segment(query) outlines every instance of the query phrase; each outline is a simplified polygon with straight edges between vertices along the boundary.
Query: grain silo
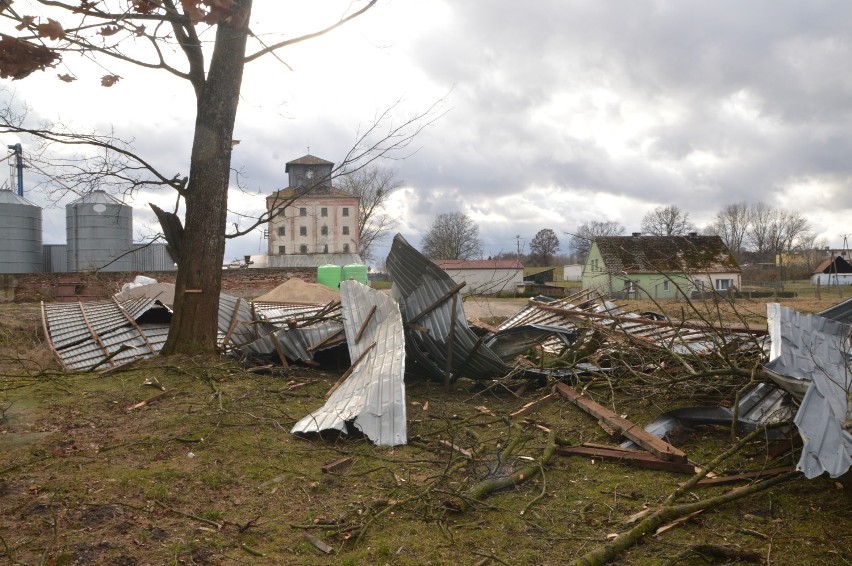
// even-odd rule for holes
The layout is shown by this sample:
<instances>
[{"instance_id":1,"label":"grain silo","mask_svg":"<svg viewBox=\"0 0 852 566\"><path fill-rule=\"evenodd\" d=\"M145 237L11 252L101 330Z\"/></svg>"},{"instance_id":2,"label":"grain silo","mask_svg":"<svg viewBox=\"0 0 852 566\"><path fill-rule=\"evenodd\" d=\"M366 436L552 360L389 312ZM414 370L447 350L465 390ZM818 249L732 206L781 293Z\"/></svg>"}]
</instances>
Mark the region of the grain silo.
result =
<instances>
[{"instance_id":1,"label":"grain silo","mask_svg":"<svg viewBox=\"0 0 852 566\"><path fill-rule=\"evenodd\" d=\"M42 271L42 209L10 190L0 189L0 273L36 273Z\"/></svg>"},{"instance_id":2,"label":"grain silo","mask_svg":"<svg viewBox=\"0 0 852 566\"><path fill-rule=\"evenodd\" d=\"M101 190L95 190L74 202L66 205L66 222L68 265L68 271L84 271L97 270L109 272L133 271L133 263L132 244L132 208Z\"/></svg>"}]
</instances>

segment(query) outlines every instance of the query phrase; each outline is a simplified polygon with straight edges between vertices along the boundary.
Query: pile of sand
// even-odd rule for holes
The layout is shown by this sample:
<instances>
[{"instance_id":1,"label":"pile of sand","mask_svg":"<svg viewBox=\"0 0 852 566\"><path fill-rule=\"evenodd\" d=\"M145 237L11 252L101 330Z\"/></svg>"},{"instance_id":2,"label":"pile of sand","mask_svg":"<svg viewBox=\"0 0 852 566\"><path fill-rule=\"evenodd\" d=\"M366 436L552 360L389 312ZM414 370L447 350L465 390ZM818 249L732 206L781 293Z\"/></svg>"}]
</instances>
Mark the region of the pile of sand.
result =
<instances>
[{"instance_id":1,"label":"pile of sand","mask_svg":"<svg viewBox=\"0 0 852 566\"><path fill-rule=\"evenodd\" d=\"M323 285L312 283L308 283L298 278L291 278L274 289L263 295L253 300L260 302L295 303L324 304L340 300L340 293Z\"/></svg>"}]
</instances>

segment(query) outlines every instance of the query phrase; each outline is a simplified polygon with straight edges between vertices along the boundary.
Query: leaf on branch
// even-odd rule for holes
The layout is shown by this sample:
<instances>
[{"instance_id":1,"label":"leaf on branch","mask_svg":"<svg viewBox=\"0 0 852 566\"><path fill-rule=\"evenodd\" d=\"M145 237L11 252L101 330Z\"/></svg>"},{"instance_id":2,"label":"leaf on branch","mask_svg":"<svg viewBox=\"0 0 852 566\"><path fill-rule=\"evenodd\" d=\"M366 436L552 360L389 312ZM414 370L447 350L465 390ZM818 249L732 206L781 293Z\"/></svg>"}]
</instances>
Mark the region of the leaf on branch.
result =
<instances>
[{"instance_id":1,"label":"leaf on branch","mask_svg":"<svg viewBox=\"0 0 852 566\"><path fill-rule=\"evenodd\" d=\"M32 43L22 39L12 37L4 34L0 34L0 78L6 78L10 77L14 80L24 79L34 71L54 66L59 59L59 55L44 45Z\"/></svg>"},{"instance_id":2,"label":"leaf on branch","mask_svg":"<svg viewBox=\"0 0 852 566\"><path fill-rule=\"evenodd\" d=\"M23 16L19 24L14 27L19 31L20 31L30 26L34 22L35 18L34 16Z\"/></svg>"},{"instance_id":3,"label":"leaf on branch","mask_svg":"<svg viewBox=\"0 0 852 566\"><path fill-rule=\"evenodd\" d=\"M136 12L142 14L147 14L152 12L159 8L161 4L159 1L149 0L132 0L132 9Z\"/></svg>"},{"instance_id":4,"label":"leaf on branch","mask_svg":"<svg viewBox=\"0 0 852 566\"><path fill-rule=\"evenodd\" d=\"M49 17L47 23L40 23L38 26L38 33L39 37L46 37L53 40L61 39L65 37L65 31L60 23L50 18Z\"/></svg>"},{"instance_id":5,"label":"leaf on branch","mask_svg":"<svg viewBox=\"0 0 852 566\"><path fill-rule=\"evenodd\" d=\"M185 13L193 24L202 23L213 25L225 20L229 20L240 12L244 12L241 5L235 0L180 0Z\"/></svg>"},{"instance_id":6,"label":"leaf on branch","mask_svg":"<svg viewBox=\"0 0 852 566\"><path fill-rule=\"evenodd\" d=\"M106 75L101 78L101 85L104 87L111 87L121 79L121 77L117 75Z\"/></svg>"},{"instance_id":7,"label":"leaf on branch","mask_svg":"<svg viewBox=\"0 0 852 566\"><path fill-rule=\"evenodd\" d=\"M79 7L74 10L75 13L84 13L89 11L95 7L99 0L81 0Z\"/></svg>"},{"instance_id":8,"label":"leaf on branch","mask_svg":"<svg viewBox=\"0 0 852 566\"><path fill-rule=\"evenodd\" d=\"M61 74L57 76L61 81L69 83L75 81L76 79L77 78L68 74Z\"/></svg>"},{"instance_id":9,"label":"leaf on branch","mask_svg":"<svg viewBox=\"0 0 852 566\"><path fill-rule=\"evenodd\" d=\"M113 25L114 26L107 25L102 27L98 33L105 37L111 36L117 34L121 29L120 27Z\"/></svg>"},{"instance_id":10,"label":"leaf on branch","mask_svg":"<svg viewBox=\"0 0 852 566\"><path fill-rule=\"evenodd\" d=\"M144 25L140 25L135 31L135 35L138 37L142 37L144 36L146 31L146 27Z\"/></svg>"}]
</instances>

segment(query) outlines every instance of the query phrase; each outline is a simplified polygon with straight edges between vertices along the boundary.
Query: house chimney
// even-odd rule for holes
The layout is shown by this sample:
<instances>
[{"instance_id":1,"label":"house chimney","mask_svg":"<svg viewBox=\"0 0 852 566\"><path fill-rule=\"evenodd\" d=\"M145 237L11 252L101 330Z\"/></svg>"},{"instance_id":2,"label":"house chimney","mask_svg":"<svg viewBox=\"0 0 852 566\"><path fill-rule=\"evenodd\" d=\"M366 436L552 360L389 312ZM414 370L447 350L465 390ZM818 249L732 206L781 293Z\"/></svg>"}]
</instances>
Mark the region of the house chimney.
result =
<instances>
[{"instance_id":1,"label":"house chimney","mask_svg":"<svg viewBox=\"0 0 852 566\"><path fill-rule=\"evenodd\" d=\"M641 236L641 232L633 232L632 235L632 237L639 237Z\"/></svg>"}]
</instances>

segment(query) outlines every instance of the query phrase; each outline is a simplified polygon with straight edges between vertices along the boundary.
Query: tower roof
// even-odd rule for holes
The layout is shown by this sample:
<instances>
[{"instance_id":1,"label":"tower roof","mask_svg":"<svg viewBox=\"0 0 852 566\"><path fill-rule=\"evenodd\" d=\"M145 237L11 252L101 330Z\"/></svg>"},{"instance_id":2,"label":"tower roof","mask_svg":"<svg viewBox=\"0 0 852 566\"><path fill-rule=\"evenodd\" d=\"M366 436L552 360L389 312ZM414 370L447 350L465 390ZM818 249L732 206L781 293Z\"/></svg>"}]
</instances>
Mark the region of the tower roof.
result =
<instances>
[{"instance_id":1,"label":"tower roof","mask_svg":"<svg viewBox=\"0 0 852 566\"><path fill-rule=\"evenodd\" d=\"M125 206L123 202L108 194L104 191L99 189L93 191L70 203L71 205L80 204L105 204Z\"/></svg>"},{"instance_id":2,"label":"tower roof","mask_svg":"<svg viewBox=\"0 0 852 566\"><path fill-rule=\"evenodd\" d=\"M20 196L11 190L2 189L0 192L0 204L15 204L29 206L36 206L35 204Z\"/></svg>"},{"instance_id":3,"label":"tower roof","mask_svg":"<svg viewBox=\"0 0 852 566\"><path fill-rule=\"evenodd\" d=\"M334 163L309 154L288 162L287 162L285 166L285 173L289 172L290 165L334 165Z\"/></svg>"}]
</instances>

